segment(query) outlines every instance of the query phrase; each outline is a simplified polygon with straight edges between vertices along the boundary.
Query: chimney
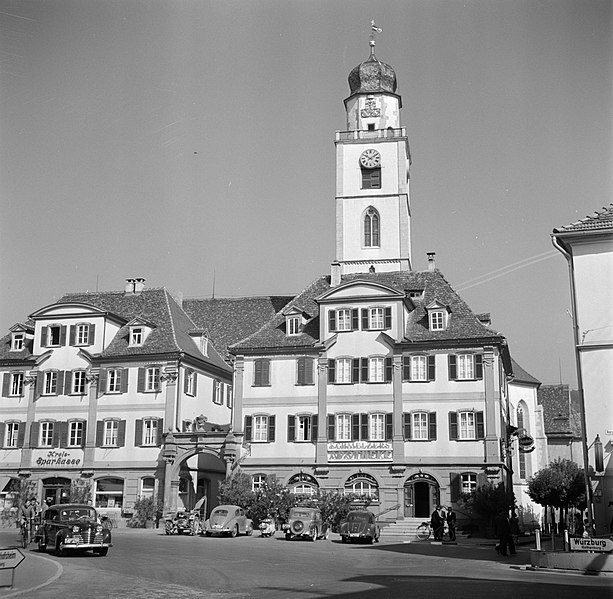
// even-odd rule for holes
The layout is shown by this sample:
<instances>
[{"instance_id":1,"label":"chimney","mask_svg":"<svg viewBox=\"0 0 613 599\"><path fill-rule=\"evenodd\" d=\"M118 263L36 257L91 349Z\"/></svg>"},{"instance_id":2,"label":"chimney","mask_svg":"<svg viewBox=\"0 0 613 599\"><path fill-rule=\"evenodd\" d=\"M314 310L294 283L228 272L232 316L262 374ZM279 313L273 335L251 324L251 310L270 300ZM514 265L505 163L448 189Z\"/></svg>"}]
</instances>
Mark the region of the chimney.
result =
<instances>
[{"instance_id":1,"label":"chimney","mask_svg":"<svg viewBox=\"0 0 613 599\"><path fill-rule=\"evenodd\" d=\"M341 266L339 262L333 262L331 265L331 287L335 287L339 285L341 281Z\"/></svg>"},{"instance_id":2,"label":"chimney","mask_svg":"<svg viewBox=\"0 0 613 599\"><path fill-rule=\"evenodd\" d=\"M428 270L433 271L431 270L435 270L436 266L435 257L435 252L427 252L428 262Z\"/></svg>"},{"instance_id":3,"label":"chimney","mask_svg":"<svg viewBox=\"0 0 613 599\"><path fill-rule=\"evenodd\" d=\"M130 295L134 294L135 281L136 280L132 278L128 278L127 280L126 278L125 293L126 295Z\"/></svg>"},{"instance_id":4,"label":"chimney","mask_svg":"<svg viewBox=\"0 0 613 599\"><path fill-rule=\"evenodd\" d=\"M142 292L144 288L145 284L145 279L143 278L136 278L134 281L134 294L139 296Z\"/></svg>"}]
</instances>

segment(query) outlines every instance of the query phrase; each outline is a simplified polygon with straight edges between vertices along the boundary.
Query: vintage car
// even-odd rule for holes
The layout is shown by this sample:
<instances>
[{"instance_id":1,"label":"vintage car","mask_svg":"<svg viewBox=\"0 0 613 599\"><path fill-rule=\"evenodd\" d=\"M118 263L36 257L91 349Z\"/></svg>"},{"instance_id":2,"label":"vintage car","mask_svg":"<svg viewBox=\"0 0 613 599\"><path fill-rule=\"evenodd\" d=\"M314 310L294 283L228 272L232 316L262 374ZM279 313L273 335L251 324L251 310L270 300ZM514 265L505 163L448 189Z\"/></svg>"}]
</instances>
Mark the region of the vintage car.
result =
<instances>
[{"instance_id":1,"label":"vintage car","mask_svg":"<svg viewBox=\"0 0 613 599\"><path fill-rule=\"evenodd\" d=\"M53 547L57 555L64 556L70 551L81 551L90 550L101 556L106 556L111 545L111 534L110 529L102 524L94 507L83 504L57 504L49 507L42 516L42 521L35 534L34 541L38 543L38 549L42 552L46 551L47 547Z\"/></svg>"},{"instance_id":2,"label":"vintage car","mask_svg":"<svg viewBox=\"0 0 613 599\"><path fill-rule=\"evenodd\" d=\"M227 535L234 537L240 534L251 535L253 531L253 521L247 518L243 509L235 505L220 505L213 509L209 517L204 524L204 531L206 536L217 535Z\"/></svg>"},{"instance_id":3,"label":"vintage car","mask_svg":"<svg viewBox=\"0 0 613 599\"><path fill-rule=\"evenodd\" d=\"M175 514L167 514L165 517L165 532L167 535L176 534L180 535L185 534L191 535L200 533L200 526L198 516L185 510L180 510Z\"/></svg>"},{"instance_id":4,"label":"vintage car","mask_svg":"<svg viewBox=\"0 0 613 599\"><path fill-rule=\"evenodd\" d=\"M284 525L285 537L288 541L297 538L307 538L313 541L320 539L327 539L329 535L329 525L323 521L321 512L318 508L300 507L295 507L290 509L288 523Z\"/></svg>"},{"instance_id":5,"label":"vintage car","mask_svg":"<svg viewBox=\"0 0 613 599\"><path fill-rule=\"evenodd\" d=\"M378 542L380 534L380 529L376 521L375 515L371 512L367 510L353 510L348 513L346 517L341 523L339 532L340 532L342 542L345 543L349 541L360 540L366 541L370 543Z\"/></svg>"}]
</instances>

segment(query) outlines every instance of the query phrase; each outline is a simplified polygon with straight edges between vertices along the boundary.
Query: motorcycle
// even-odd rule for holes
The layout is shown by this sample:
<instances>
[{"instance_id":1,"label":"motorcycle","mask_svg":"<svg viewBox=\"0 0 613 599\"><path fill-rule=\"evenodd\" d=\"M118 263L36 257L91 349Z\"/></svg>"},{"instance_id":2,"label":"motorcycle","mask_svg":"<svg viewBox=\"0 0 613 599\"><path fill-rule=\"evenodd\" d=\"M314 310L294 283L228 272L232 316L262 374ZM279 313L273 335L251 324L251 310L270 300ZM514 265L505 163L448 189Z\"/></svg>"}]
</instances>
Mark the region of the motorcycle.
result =
<instances>
[{"instance_id":1,"label":"motorcycle","mask_svg":"<svg viewBox=\"0 0 613 599\"><path fill-rule=\"evenodd\" d=\"M273 537L276 531L275 521L271 518L266 518L262 520L259 526L260 533L262 537Z\"/></svg>"},{"instance_id":2,"label":"motorcycle","mask_svg":"<svg viewBox=\"0 0 613 599\"><path fill-rule=\"evenodd\" d=\"M165 517L165 533L168 535L176 534L180 535L185 534L195 535L200 533L201 531L200 519L197 514L193 512L179 511L176 515L168 514Z\"/></svg>"}]
</instances>

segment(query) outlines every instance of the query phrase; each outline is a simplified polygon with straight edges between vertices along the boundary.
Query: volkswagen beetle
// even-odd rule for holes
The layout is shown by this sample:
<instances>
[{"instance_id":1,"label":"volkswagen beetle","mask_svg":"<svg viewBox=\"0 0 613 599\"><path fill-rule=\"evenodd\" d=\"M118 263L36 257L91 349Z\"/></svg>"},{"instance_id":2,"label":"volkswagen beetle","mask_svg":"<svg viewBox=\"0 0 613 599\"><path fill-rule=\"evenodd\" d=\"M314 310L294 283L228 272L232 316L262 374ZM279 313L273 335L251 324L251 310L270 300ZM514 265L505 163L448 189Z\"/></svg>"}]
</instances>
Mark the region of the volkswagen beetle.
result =
<instances>
[{"instance_id":1,"label":"volkswagen beetle","mask_svg":"<svg viewBox=\"0 0 613 599\"><path fill-rule=\"evenodd\" d=\"M307 538L313 541L320 539L327 539L329 535L329 527L327 523L324 523L320 510L316 508L298 507L290 508L288 523L284 527L286 540L291 540L295 538Z\"/></svg>"},{"instance_id":2,"label":"volkswagen beetle","mask_svg":"<svg viewBox=\"0 0 613 599\"><path fill-rule=\"evenodd\" d=\"M101 556L106 556L111 545L111 531L100 522L96 510L91 506L83 504L57 504L49 507L42 517L42 521L34 537L34 541L38 543L39 551L44 552L49 546L54 548L57 555L64 556L70 551L85 550L91 550Z\"/></svg>"},{"instance_id":3,"label":"volkswagen beetle","mask_svg":"<svg viewBox=\"0 0 613 599\"><path fill-rule=\"evenodd\" d=\"M344 521L341 522L340 529L341 540L344 543L355 540L363 540L371 543L378 542L380 534L380 529L376 521L375 515L371 512L367 510L353 510L348 513Z\"/></svg>"},{"instance_id":4,"label":"volkswagen beetle","mask_svg":"<svg viewBox=\"0 0 613 599\"><path fill-rule=\"evenodd\" d=\"M243 509L235 505L220 505L213 509L209 517L205 522L204 527L205 536L210 536L214 534L221 535L228 535L232 537L236 537L240 534L251 535L253 531L253 521L247 518Z\"/></svg>"}]
</instances>

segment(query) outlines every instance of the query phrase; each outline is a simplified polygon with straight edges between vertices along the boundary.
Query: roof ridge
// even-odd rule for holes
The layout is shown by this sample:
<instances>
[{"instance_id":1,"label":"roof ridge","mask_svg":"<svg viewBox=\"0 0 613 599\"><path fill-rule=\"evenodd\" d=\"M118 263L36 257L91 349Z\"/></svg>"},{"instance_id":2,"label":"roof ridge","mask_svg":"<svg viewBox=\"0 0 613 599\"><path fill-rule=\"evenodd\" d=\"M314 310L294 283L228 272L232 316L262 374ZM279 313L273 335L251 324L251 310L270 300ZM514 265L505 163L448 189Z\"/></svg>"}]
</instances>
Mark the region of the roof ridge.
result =
<instances>
[{"instance_id":1,"label":"roof ridge","mask_svg":"<svg viewBox=\"0 0 613 599\"><path fill-rule=\"evenodd\" d=\"M164 286L163 290L167 307L170 325L173 341L177 350L181 352L181 347L180 347L176 337L175 325L174 318L172 310L170 306L169 298L170 294Z\"/></svg>"}]
</instances>

